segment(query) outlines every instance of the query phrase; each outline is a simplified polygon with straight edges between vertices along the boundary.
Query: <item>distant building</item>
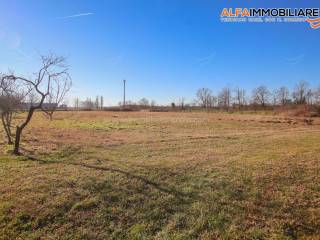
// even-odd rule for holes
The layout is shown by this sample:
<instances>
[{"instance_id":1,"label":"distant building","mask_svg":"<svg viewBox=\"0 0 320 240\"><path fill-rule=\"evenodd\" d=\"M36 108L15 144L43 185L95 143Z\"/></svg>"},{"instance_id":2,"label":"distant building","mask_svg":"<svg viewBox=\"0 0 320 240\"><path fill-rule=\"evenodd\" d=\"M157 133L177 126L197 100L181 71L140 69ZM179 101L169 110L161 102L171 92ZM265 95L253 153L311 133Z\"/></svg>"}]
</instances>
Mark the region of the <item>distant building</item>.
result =
<instances>
[{"instance_id":1,"label":"distant building","mask_svg":"<svg viewBox=\"0 0 320 240\"><path fill-rule=\"evenodd\" d=\"M68 108L69 107L65 104L61 104L59 107L59 109L63 110L67 110Z\"/></svg>"}]
</instances>

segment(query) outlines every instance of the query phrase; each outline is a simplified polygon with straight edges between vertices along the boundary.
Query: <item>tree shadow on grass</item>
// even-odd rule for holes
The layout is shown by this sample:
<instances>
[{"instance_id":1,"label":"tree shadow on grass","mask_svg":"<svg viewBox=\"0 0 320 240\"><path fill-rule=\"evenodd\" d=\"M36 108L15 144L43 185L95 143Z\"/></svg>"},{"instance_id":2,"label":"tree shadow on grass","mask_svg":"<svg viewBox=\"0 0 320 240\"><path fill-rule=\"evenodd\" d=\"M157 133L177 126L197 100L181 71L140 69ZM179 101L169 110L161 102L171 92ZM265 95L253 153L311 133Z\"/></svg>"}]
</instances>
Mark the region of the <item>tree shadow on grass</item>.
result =
<instances>
[{"instance_id":1,"label":"tree shadow on grass","mask_svg":"<svg viewBox=\"0 0 320 240\"><path fill-rule=\"evenodd\" d=\"M171 195L177 198L178 200L186 202L191 200L197 198L197 194L195 193L186 193L178 190L172 187L164 186L157 182L149 180L147 178L118 168L106 167L97 166L83 163L67 162L63 162L55 160L45 160L31 156L26 156L26 160L29 160L38 162L44 164L58 163L62 163L66 165L78 166L90 169L92 169L100 171L105 171L113 173L119 173L124 175L128 178L131 179L135 179L140 181L147 185L152 187L156 189L161 192Z\"/></svg>"}]
</instances>

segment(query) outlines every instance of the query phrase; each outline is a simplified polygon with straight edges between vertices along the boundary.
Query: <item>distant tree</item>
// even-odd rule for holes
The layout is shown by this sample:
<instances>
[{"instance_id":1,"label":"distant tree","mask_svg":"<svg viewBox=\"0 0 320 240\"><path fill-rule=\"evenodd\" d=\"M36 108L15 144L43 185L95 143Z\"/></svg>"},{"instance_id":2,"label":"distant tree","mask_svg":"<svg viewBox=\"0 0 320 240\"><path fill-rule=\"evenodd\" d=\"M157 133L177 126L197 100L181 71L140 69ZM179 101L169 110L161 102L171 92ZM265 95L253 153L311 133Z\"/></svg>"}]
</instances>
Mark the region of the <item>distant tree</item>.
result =
<instances>
[{"instance_id":1,"label":"distant tree","mask_svg":"<svg viewBox=\"0 0 320 240\"><path fill-rule=\"evenodd\" d=\"M263 107L265 107L268 102L269 97L270 93L266 86L261 86L259 87L254 89L252 93L252 98L253 102L262 106Z\"/></svg>"},{"instance_id":2,"label":"distant tree","mask_svg":"<svg viewBox=\"0 0 320 240\"><path fill-rule=\"evenodd\" d=\"M103 96L100 96L100 108L103 109L104 105L104 100Z\"/></svg>"},{"instance_id":3,"label":"distant tree","mask_svg":"<svg viewBox=\"0 0 320 240\"><path fill-rule=\"evenodd\" d=\"M211 95L208 100L208 106L209 108L213 108L216 104L217 102L217 98L215 96Z\"/></svg>"},{"instance_id":4,"label":"distant tree","mask_svg":"<svg viewBox=\"0 0 320 240\"><path fill-rule=\"evenodd\" d=\"M289 91L287 87L283 86L281 87L280 88L276 90L276 98L278 103L282 105L286 105L288 103L289 99Z\"/></svg>"},{"instance_id":5,"label":"distant tree","mask_svg":"<svg viewBox=\"0 0 320 240\"><path fill-rule=\"evenodd\" d=\"M320 86L319 86L313 91L313 95L315 103L315 104L319 105L320 103Z\"/></svg>"},{"instance_id":6,"label":"distant tree","mask_svg":"<svg viewBox=\"0 0 320 240\"><path fill-rule=\"evenodd\" d=\"M210 106L210 103L212 99L212 91L210 89L206 88L202 88L198 90L196 94L197 98L199 102L202 107L207 108Z\"/></svg>"},{"instance_id":7,"label":"distant tree","mask_svg":"<svg viewBox=\"0 0 320 240\"><path fill-rule=\"evenodd\" d=\"M246 92L245 90L238 87L234 90L235 95L234 98L236 105L237 103L238 108L242 108L246 103Z\"/></svg>"},{"instance_id":8,"label":"distant tree","mask_svg":"<svg viewBox=\"0 0 320 240\"><path fill-rule=\"evenodd\" d=\"M185 99L186 98L182 97L180 99L179 97L178 103L177 105L181 108L179 109L182 109L182 111L185 107Z\"/></svg>"},{"instance_id":9,"label":"distant tree","mask_svg":"<svg viewBox=\"0 0 320 240\"><path fill-rule=\"evenodd\" d=\"M277 97L277 90L274 89L271 93L270 96L271 94L271 102L272 106L275 106L273 107L277 106L278 102Z\"/></svg>"},{"instance_id":10,"label":"distant tree","mask_svg":"<svg viewBox=\"0 0 320 240\"><path fill-rule=\"evenodd\" d=\"M191 108L192 107L195 107L199 105L198 100L197 99L193 99L190 103Z\"/></svg>"},{"instance_id":11,"label":"distant tree","mask_svg":"<svg viewBox=\"0 0 320 240\"><path fill-rule=\"evenodd\" d=\"M44 104L42 104L42 110L49 118L51 120L53 119L53 115L54 113L57 109L63 102L66 96L70 89L72 84L70 80L69 75L64 76L66 77L60 78L52 79L49 93Z\"/></svg>"},{"instance_id":12,"label":"distant tree","mask_svg":"<svg viewBox=\"0 0 320 240\"><path fill-rule=\"evenodd\" d=\"M134 106L138 105L134 102L129 100L125 102L125 105L128 106ZM123 104L123 102L119 102L119 106L122 106Z\"/></svg>"},{"instance_id":13,"label":"distant tree","mask_svg":"<svg viewBox=\"0 0 320 240\"><path fill-rule=\"evenodd\" d=\"M36 105L37 101L39 101L39 98L37 94L34 90L31 90L27 96L26 97L26 102L28 102L30 106Z\"/></svg>"},{"instance_id":14,"label":"distant tree","mask_svg":"<svg viewBox=\"0 0 320 240\"><path fill-rule=\"evenodd\" d=\"M99 109L100 105L99 99L100 101L99 96L96 96L95 103L94 102L94 107L95 109Z\"/></svg>"},{"instance_id":15,"label":"distant tree","mask_svg":"<svg viewBox=\"0 0 320 240\"><path fill-rule=\"evenodd\" d=\"M95 105L91 99L92 98L87 98L86 100L81 102L82 109L83 108L86 110L92 110L95 106Z\"/></svg>"},{"instance_id":16,"label":"distant tree","mask_svg":"<svg viewBox=\"0 0 320 240\"><path fill-rule=\"evenodd\" d=\"M74 101L74 107L75 109L79 109L80 105L80 101L79 98L75 98Z\"/></svg>"},{"instance_id":17,"label":"distant tree","mask_svg":"<svg viewBox=\"0 0 320 240\"><path fill-rule=\"evenodd\" d=\"M314 94L312 90L310 89L308 89L306 95L306 103L310 105L313 105L314 101Z\"/></svg>"},{"instance_id":18,"label":"distant tree","mask_svg":"<svg viewBox=\"0 0 320 240\"><path fill-rule=\"evenodd\" d=\"M218 95L218 102L219 106L228 110L230 106L232 97L231 95L231 91L230 88L226 87L222 89Z\"/></svg>"},{"instance_id":19,"label":"distant tree","mask_svg":"<svg viewBox=\"0 0 320 240\"><path fill-rule=\"evenodd\" d=\"M292 94L293 99L296 104L305 104L307 101L307 96L310 91L308 83L305 81L300 81L296 86Z\"/></svg>"},{"instance_id":20,"label":"distant tree","mask_svg":"<svg viewBox=\"0 0 320 240\"><path fill-rule=\"evenodd\" d=\"M156 105L156 101L154 100L153 99L150 103L150 104L151 107L155 107Z\"/></svg>"},{"instance_id":21,"label":"distant tree","mask_svg":"<svg viewBox=\"0 0 320 240\"><path fill-rule=\"evenodd\" d=\"M143 107L147 107L149 105L149 101L145 98L141 98L143 99L139 100L139 105Z\"/></svg>"}]
</instances>

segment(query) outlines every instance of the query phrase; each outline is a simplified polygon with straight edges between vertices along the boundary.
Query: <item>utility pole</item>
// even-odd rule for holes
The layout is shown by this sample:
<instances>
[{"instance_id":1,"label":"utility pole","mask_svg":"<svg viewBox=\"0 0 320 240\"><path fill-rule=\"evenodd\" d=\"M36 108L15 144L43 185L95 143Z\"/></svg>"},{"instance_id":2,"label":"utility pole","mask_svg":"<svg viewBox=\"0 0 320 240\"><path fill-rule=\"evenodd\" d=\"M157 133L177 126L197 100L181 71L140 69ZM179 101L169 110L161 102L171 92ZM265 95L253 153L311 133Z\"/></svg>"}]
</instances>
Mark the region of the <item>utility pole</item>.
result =
<instances>
[{"instance_id":1,"label":"utility pole","mask_svg":"<svg viewBox=\"0 0 320 240\"><path fill-rule=\"evenodd\" d=\"M124 108L126 104L125 100L126 102L126 80L123 80L123 106Z\"/></svg>"}]
</instances>

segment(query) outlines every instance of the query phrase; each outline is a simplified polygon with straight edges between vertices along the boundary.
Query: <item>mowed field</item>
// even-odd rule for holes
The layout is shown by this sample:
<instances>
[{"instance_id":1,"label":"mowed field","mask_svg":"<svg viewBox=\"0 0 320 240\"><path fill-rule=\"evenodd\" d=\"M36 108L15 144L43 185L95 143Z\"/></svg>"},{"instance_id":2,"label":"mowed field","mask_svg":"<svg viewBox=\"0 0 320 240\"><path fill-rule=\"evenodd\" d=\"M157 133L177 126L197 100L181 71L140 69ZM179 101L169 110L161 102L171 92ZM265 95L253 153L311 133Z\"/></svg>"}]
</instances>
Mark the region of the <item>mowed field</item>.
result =
<instances>
[{"instance_id":1,"label":"mowed field","mask_svg":"<svg viewBox=\"0 0 320 240\"><path fill-rule=\"evenodd\" d=\"M0 143L0 239L169 239L320 239L320 121L316 118L311 126L302 119L268 115L211 113L88 112L57 112L51 122L38 112L25 131L22 148L23 156L15 157L7 153L9 149L4 143Z\"/></svg>"}]
</instances>

